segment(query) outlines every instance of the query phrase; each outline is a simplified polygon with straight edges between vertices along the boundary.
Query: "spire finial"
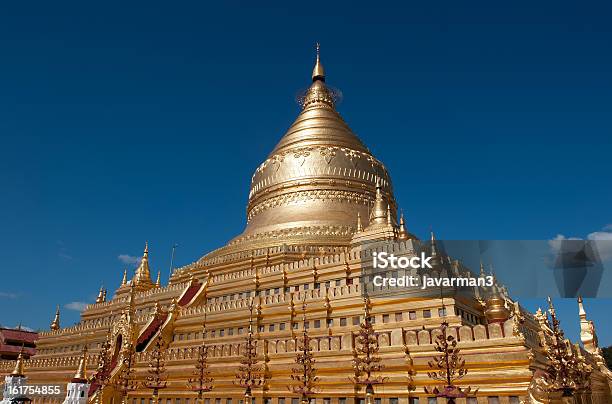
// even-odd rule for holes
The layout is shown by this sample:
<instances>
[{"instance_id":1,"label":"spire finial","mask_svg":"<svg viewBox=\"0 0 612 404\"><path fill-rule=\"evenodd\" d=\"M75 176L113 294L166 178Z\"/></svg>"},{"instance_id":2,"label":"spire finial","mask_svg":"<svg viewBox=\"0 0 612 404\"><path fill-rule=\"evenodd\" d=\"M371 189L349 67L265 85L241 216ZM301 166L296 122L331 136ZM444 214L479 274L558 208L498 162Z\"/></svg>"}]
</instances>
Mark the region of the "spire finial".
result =
<instances>
[{"instance_id":1,"label":"spire finial","mask_svg":"<svg viewBox=\"0 0 612 404\"><path fill-rule=\"evenodd\" d=\"M135 271L132 283L133 281L137 286L142 285L149 286L153 286L153 282L151 280L148 258L148 242L145 242L145 246L142 259L138 267Z\"/></svg>"},{"instance_id":2,"label":"spire finial","mask_svg":"<svg viewBox=\"0 0 612 404\"><path fill-rule=\"evenodd\" d=\"M577 301L578 301L579 311L579 315L580 319L582 319L586 320L587 316L586 312L584 308L582 296L578 296Z\"/></svg>"},{"instance_id":3,"label":"spire finial","mask_svg":"<svg viewBox=\"0 0 612 404\"><path fill-rule=\"evenodd\" d=\"M408 240L409 236L406 230L404 218L403 211L400 211L400 219L398 237L399 240Z\"/></svg>"},{"instance_id":4,"label":"spire finial","mask_svg":"<svg viewBox=\"0 0 612 404\"><path fill-rule=\"evenodd\" d=\"M387 222L388 211L389 207L387 202L385 202L382 192L382 186L380 178L376 178L376 196L373 208L370 215L370 224L386 224Z\"/></svg>"},{"instance_id":5,"label":"spire finial","mask_svg":"<svg viewBox=\"0 0 612 404\"><path fill-rule=\"evenodd\" d=\"M386 213L387 217L387 225L390 226L392 225L392 219L390 205L391 204L387 203L387 209Z\"/></svg>"},{"instance_id":6,"label":"spire finial","mask_svg":"<svg viewBox=\"0 0 612 404\"><path fill-rule=\"evenodd\" d=\"M127 268L125 268L123 274L122 283L121 281L121 286L125 286L127 283Z\"/></svg>"},{"instance_id":7,"label":"spire finial","mask_svg":"<svg viewBox=\"0 0 612 404\"><path fill-rule=\"evenodd\" d=\"M24 347L22 343L22 346L16 362L15 367L11 374L11 376L16 377L24 377L24 373L23 368L24 368L23 361L23 355Z\"/></svg>"},{"instance_id":8,"label":"spire finial","mask_svg":"<svg viewBox=\"0 0 612 404\"><path fill-rule=\"evenodd\" d=\"M319 80L324 82L325 80L325 72L322 64L320 61L320 45L317 41L316 46L316 61L312 74L312 80L313 82Z\"/></svg>"},{"instance_id":9,"label":"spire finial","mask_svg":"<svg viewBox=\"0 0 612 404\"><path fill-rule=\"evenodd\" d=\"M552 298L549 296L547 296L547 300L549 308L550 315L554 317L556 315L556 311L554 306L553 303Z\"/></svg>"},{"instance_id":10,"label":"spire finial","mask_svg":"<svg viewBox=\"0 0 612 404\"><path fill-rule=\"evenodd\" d=\"M98 296L96 299L96 303L100 303L104 302L104 287L105 286L101 285Z\"/></svg>"},{"instance_id":11,"label":"spire finial","mask_svg":"<svg viewBox=\"0 0 612 404\"><path fill-rule=\"evenodd\" d=\"M50 327L51 330L58 330L60 327L60 309L58 304L56 310L56 311L54 319L51 324Z\"/></svg>"},{"instance_id":12,"label":"spire finial","mask_svg":"<svg viewBox=\"0 0 612 404\"><path fill-rule=\"evenodd\" d=\"M161 277L160 270L158 269L156 284L155 283L156 287L160 287L161 286L160 275Z\"/></svg>"},{"instance_id":13,"label":"spire finial","mask_svg":"<svg viewBox=\"0 0 612 404\"><path fill-rule=\"evenodd\" d=\"M87 381L86 374L86 359L87 351L87 347L86 343L83 347L82 356L81 356L77 370L72 380L72 382L81 383L83 383Z\"/></svg>"},{"instance_id":14,"label":"spire finial","mask_svg":"<svg viewBox=\"0 0 612 404\"><path fill-rule=\"evenodd\" d=\"M431 255L433 256L437 256L437 250L435 234L434 234L433 230L430 231L431 237Z\"/></svg>"}]
</instances>

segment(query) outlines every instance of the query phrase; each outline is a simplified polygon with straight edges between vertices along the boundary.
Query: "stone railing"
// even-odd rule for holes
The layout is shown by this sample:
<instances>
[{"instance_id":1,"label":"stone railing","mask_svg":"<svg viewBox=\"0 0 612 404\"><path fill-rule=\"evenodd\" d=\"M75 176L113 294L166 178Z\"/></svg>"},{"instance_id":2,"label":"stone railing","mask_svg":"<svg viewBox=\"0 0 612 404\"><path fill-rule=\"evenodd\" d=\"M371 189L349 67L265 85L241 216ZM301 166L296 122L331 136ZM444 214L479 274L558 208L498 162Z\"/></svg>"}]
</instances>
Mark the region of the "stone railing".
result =
<instances>
[{"instance_id":1,"label":"stone railing","mask_svg":"<svg viewBox=\"0 0 612 404\"><path fill-rule=\"evenodd\" d=\"M36 359L35 357L24 361L24 367L26 370L26 374L28 369L41 369L77 368L81 358L80 352L78 355L63 356L51 358L44 358ZM15 365L15 361L0 361L0 372L12 371ZM92 369L97 365L98 358L97 355L87 355L86 362L87 368Z\"/></svg>"},{"instance_id":2,"label":"stone railing","mask_svg":"<svg viewBox=\"0 0 612 404\"><path fill-rule=\"evenodd\" d=\"M503 323L494 323L486 325L480 325L470 326L466 325L458 327L450 327L446 330L447 335L453 336L458 342L468 342L515 337L513 332L514 324L514 320L510 319ZM408 330L404 332L404 340L407 345L427 345L435 343L436 337L442 333L441 328L432 328L434 329L412 330ZM393 341L393 346L402 342L398 341Z\"/></svg>"}]
</instances>

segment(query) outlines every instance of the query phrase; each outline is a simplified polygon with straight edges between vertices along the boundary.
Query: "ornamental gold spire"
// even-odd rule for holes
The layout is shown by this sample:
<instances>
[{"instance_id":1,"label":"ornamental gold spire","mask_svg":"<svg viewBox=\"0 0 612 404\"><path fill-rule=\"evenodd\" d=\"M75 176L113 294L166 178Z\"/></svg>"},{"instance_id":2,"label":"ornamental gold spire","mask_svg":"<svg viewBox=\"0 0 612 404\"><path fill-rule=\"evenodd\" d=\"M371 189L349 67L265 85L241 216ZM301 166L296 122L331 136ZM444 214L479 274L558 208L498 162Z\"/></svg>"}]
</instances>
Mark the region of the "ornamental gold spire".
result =
<instances>
[{"instance_id":1,"label":"ornamental gold spire","mask_svg":"<svg viewBox=\"0 0 612 404\"><path fill-rule=\"evenodd\" d=\"M430 240L431 242L431 253L432 257L434 257L438 255L437 251L436 240L435 235L433 231L430 232L431 236Z\"/></svg>"},{"instance_id":2,"label":"ornamental gold spire","mask_svg":"<svg viewBox=\"0 0 612 404\"><path fill-rule=\"evenodd\" d=\"M142 259L138 267L135 272L133 279L133 283L137 286L143 285L144 286L150 286L154 285L151 279L148 258L148 243L146 241Z\"/></svg>"},{"instance_id":3,"label":"ornamental gold spire","mask_svg":"<svg viewBox=\"0 0 612 404\"><path fill-rule=\"evenodd\" d=\"M361 232L363 231L363 227L361 219L361 216L359 212L357 212L357 223L356 230L357 232Z\"/></svg>"},{"instance_id":4,"label":"ornamental gold spire","mask_svg":"<svg viewBox=\"0 0 612 404\"><path fill-rule=\"evenodd\" d=\"M124 269L123 276L121 284L121 286L125 286L127 283L127 269L128 268Z\"/></svg>"},{"instance_id":5,"label":"ornamental gold spire","mask_svg":"<svg viewBox=\"0 0 612 404\"><path fill-rule=\"evenodd\" d=\"M387 222L387 218L388 204L385 203L382 193L382 187L379 179L376 183L376 197L373 209L371 215L370 220L370 224L384 224Z\"/></svg>"},{"instance_id":6,"label":"ornamental gold spire","mask_svg":"<svg viewBox=\"0 0 612 404\"><path fill-rule=\"evenodd\" d=\"M324 82L325 80L325 73L324 68L320 60L320 44L316 42L316 60L315 65L313 69L312 76L312 80L313 82L319 80Z\"/></svg>"},{"instance_id":7,"label":"ornamental gold spire","mask_svg":"<svg viewBox=\"0 0 612 404\"><path fill-rule=\"evenodd\" d=\"M77 370L71 381L71 382L76 383L84 383L87 381L86 372L86 365L87 347L88 346L84 345L82 353Z\"/></svg>"},{"instance_id":8,"label":"ornamental gold spire","mask_svg":"<svg viewBox=\"0 0 612 404\"><path fill-rule=\"evenodd\" d=\"M55 316L53 320L50 325L50 329L53 330L58 330L60 327L60 309L58 304L57 306Z\"/></svg>"},{"instance_id":9,"label":"ornamental gold spire","mask_svg":"<svg viewBox=\"0 0 612 404\"><path fill-rule=\"evenodd\" d=\"M19 352L19 356L17 356L17 362L15 363L15 367L11 373L11 376L16 377L25 377L24 373L23 372L23 344L21 345L21 349Z\"/></svg>"},{"instance_id":10,"label":"ornamental gold spire","mask_svg":"<svg viewBox=\"0 0 612 404\"><path fill-rule=\"evenodd\" d=\"M400 215L400 219L398 237L399 240L408 240L409 238L408 232L406 231L404 217L403 212L401 212Z\"/></svg>"},{"instance_id":11,"label":"ornamental gold spire","mask_svg":"<svg viewBox=\"0 0 612 404\"><path fill-rule=\"evenodd\" d=\"M155 286L159 288L161 285L161 274L159 269L158 269L156 282L155 285Z\"/></svg>"},{"instance_id":12,"label":"ornamental gold spire","mask_svg":"<svg viewBox=\"0 0 612 404\"><path fill-rule=\"evenodd\" d=\"M437 244L437 240L433 230L431 231L430 246L431 264L434 269L442 270L443 264L444 263L443 258L444 258L440 252Z\"/></svg>"},{"instance_id":13,"label":"ornamental gold spire","mask_svg":"<svg viewBox=\"0 0 612 404\"><path fill-rule=\"evenodd\" d=\"M17 361L13 370L10 375L14 377L25 377L24 372L23 357L23 353L24 349L22 344L22 346L20 352L18 356Z\"/></svg>"},{"instance_id":14,"label":"ornamental gold spire","mask_svg":"<svg viewBox=\"0 0 612 404\"><path fill-rule=\"evenodd\" d=\"M104 302L104 289L103 285L102 285L99 290L99 291L98 295L96 299L96 303L100 303Z\"/></svg>"}]
</instances>

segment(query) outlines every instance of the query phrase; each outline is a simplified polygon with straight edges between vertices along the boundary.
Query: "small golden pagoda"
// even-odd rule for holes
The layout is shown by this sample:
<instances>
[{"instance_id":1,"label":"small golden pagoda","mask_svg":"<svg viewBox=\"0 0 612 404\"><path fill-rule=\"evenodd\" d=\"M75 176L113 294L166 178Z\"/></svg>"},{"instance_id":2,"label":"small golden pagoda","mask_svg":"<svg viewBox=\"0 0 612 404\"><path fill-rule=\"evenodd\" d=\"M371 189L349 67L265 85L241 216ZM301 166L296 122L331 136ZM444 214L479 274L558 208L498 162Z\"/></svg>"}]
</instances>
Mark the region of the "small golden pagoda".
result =
<instances>
[{"instance_id":1,"label":"small golden pagoda","mask_svg":"<svg viewBox=\"0 0 612 404\"><path fill-rule=\"evenodd\" d=\"M546 313L529 314L498 285L461 294L412 293L369 299L364 321L365 269L372 265L372 252L388 251L408 258L425 244L407 230L403 213L397 221L397 206L389 173L344 121L336 109L337 92L328 86L318 47L310 86L300 99L301 112L273 150L254 171L248 196L247 221L243 232L219 248L174 272L167 285L152 281L147 245L132 279L118 272L118 287L108 300L102 287L97 302L86 307L77 326L59 327L59 308L50 330L39 334L37 355L26 362L30 383L64 385L74 376L82 380L86 364L92 370L88 402L147 404L153 393L144 384L150 361L163 353L165 388L157 390L159 402L166 404L194 404L199 394L205 404L244 404L245 387L235 381L250 337L262 382L251 385L248 395L258 404L296 404L303 398L288 388L305 329L316 372L316 382L308 386L308 399L317 404L358 404L367 399L374 404L446 404L446 398L436 396L438 382L427 375L434 357L441 357L436 342L443 331L463 357L462 377L444 391L470 392L471 396L458 396L455 402L465 404L566 403L568 391L579 402L597 404L612 403L612 375L604 363L593 328L580 301L581 337L584 347L560 340L560 324L550 322ZM189 383L204 343L206 348L206 376L214 387L196 391ZM463 273L470 270L436 250L433 233L430 242L438 273ZM376 347L376 383L360 374L369 358L368 344ZM116 387L130 356L135 389L120 391ZM569 369L582 380L574 387L550 380L563 369ZM304 302L303 321L299 321L294 302ZM13 367L10 362L1 362L0 372L10 373ZM562 355L555 356L549 346L566 347ZM50 398L33 397L35 403L61 402Z\"/></svg>"}]
</instances>

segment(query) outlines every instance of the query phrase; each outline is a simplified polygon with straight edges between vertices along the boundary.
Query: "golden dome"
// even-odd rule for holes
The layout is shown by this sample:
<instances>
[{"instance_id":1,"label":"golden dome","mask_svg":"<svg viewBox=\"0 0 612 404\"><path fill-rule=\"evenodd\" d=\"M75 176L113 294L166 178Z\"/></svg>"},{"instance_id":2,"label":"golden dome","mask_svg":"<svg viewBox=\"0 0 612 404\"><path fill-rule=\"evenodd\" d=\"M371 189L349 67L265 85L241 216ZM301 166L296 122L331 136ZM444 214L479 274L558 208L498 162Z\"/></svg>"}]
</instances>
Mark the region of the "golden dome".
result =
<instances>
[{"instance_id":1,"label":"golden dome","mask_svg":"<svg viewBox=\"0 0 612 404\"><path fill-rule=\"evenodd\" d=\"M395 221L396 206L388 173L383 164L375 158L361 141L352 131L336 110L334 92L325 83L325 75L317 51L317 58L312 77L313 82L301 100L302 111L267 158L256 170L252 178L247 211L247 226L243 233L231 241L224 250L244 250L282 244L330 246L348 245L357 225L358 212L366 227L376 196L376 186L379 182L385 205L389 204ZM213 255L219 254L219 249Z\"/></svg>"}]
</instances>

